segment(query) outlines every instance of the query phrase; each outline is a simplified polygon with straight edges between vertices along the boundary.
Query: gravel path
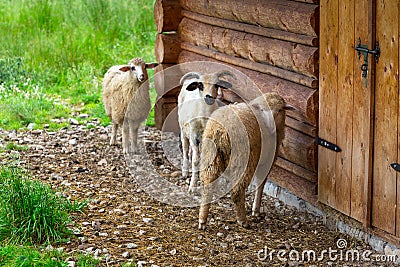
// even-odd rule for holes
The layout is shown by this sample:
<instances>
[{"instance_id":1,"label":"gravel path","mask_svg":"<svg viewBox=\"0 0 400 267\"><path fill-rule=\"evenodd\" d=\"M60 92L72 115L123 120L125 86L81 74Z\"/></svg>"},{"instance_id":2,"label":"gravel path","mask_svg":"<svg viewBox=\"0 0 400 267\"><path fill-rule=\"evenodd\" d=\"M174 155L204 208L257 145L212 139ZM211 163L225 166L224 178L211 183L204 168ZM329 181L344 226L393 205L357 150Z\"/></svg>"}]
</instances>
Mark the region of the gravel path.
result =
<instances>
[{"instance_id":1,"label":"gravel path","mask_svg":"<svg viewBox=\"0 0 400 267\"><path fill-rule=\"evenodd\" d=\"M112 147L108 145L110 133L110 127L100 127L97 120L93 120L88 130L86 125L78 125L74 120L69 128L53 132L42 130L19 132L0 131L2 146L10 142L18 143L30 147L25 151L7 151L1 154L0 160L3 164L17 159L21 165L30 170L33 176L47 183L71 199L89 199L90 203L84 214L74 214L78 237L63 245L64 249L67 253L78 251L91 254L102 259L101 266L120 266L124 263L132 262L140 266L307 266L392 266L388 263L382 264L357 261L349 263L341 253L321 254L323 250L337 250L337 240L343 239L348 242L342 252L352 249L358 250L361 254L371 248L365 244L338 233L327 230L320 220L284 205L277 200L265 197L263 201L264 211L262 218L250 218L250 229L243 229L236 224L230 201L225 197L212 206L208 227L205 231L197 230L197 218L198 208L184 208L165 204L155 199L144 191L135 181L147 181L147 172L158 171L162 177L179 186L187 186L188 181L180 177L179 164L179 148L176 142L161 142L161 133L153 128L141 128L140 139L150 157L152 171L148 170L145 165L137 172L130 173L120 147ZM323 256L321 260L301 262L302 253L313 249L318 257ZM140 167L144 156L138 155L133 158ZM278 257L278 250L286 252ZM172 137L162 140L173 140L177 137Z\"/></svg>"}]
</instances>

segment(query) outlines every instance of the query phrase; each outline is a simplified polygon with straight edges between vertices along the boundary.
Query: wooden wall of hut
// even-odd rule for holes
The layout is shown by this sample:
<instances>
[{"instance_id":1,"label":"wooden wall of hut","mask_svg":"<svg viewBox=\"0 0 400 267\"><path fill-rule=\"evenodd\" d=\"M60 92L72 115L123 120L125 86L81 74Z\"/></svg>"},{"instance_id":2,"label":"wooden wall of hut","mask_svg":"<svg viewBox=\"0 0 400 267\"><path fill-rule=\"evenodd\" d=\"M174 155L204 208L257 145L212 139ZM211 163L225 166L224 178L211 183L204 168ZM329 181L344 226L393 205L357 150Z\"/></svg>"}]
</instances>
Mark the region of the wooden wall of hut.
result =
<instances>
[{"instance_id":1,"label":"wooden wall of hut","mask_svg":"<svg viewBox=\"0 0 400 267\"><path fill-rule=\"evenodd\" d=\"M263 92L276 92L283 96L287 102L296 107L297 111L288 112L286 123L286 137L280 149L280 156L270 175L270 179L309 201L316 202L317 170L317 151L315 142L318 122L318 69L319 0L249 0L245 1L225 0L210 1L206 0L156 0L154 12L158 33L155 50L156 57L160 65L156 70L156 73L174 64L203 60L220 62L236 68L252 79ZM176 104L178 88L160 99L156 106L156 126L160 128L168 113ZM155 81L155 87L162 85L160 81Z\"/></svg>"}]
</instances>

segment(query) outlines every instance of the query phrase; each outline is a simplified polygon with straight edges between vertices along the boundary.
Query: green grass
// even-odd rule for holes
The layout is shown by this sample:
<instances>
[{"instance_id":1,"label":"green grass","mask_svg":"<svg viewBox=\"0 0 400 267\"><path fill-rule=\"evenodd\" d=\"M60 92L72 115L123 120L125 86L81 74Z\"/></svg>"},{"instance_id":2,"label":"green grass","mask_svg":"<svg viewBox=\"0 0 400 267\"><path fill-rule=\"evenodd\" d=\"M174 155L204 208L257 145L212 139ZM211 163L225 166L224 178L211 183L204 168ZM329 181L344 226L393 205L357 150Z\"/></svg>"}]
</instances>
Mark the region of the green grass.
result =
<instances>
[{"instance_id":1,"label":"green grass","mask_svg":"<svg viewBox=\"0 0 400 267\"><path fill-rule=\"evenodd\" d=\"M109 123L101 103L101 83L103 75L110 66L125 63L135 56L142 56L147 62L154 61L154 44L156 33L153 18L153 0L60 0L56 1L46 0L0 0L0 126L9 129L25 127L30 123L36 123L38 128L51 123L50 118L68 117L74 107L84 104L82 111L101 119L103 125Z\"/></svg>"},{"instance_id":2,"label":"green grass","mask_svg":"<svg viewBox=\"0 0 400 267\"><path fill-rule=\"evenodd\" d=\"M61 245L71 236L71 231L67 227L72 224L70 213L82 212L82 209L86 206L86 202L72 202L56 193L47 185L35 180L31 180L28 173L21 169L15 161L7 166L0 167L0 266L8 266L12 267L19 266L47 266L51 267L56 266L66 266L65 260L69 257L73 256L78 267L98 266L100 261L90 256L82 254L76 253L72 255L67 254L62 251L54 250L46 251L45 246L51 243Z\"/></svg>"},{"instance_id":3,"label":"green grass","mask_svg":"<svg viewBox=\"0 0 400 267\"><path fill-rule=\"evenodd\" d=\"M28 146L24 145L19 145L13 142L8 142L5 146L4 150L5 149L7 151L11 150L16 151L24 151L28 150Z\"/></svg>"},{"instance_id":4,"label":"green grass","mask_svg":"<svg viewBox=\"0 0 400 267\"><path fill-rule=\"evenodd\" d=\"M7 245L5 246L0 246L0 260L1 266L6 267L13 267L18 266L25 267L62 267L66 266L65 259L69 256L61 252L57 251L57 250L42 252L35 248L17 246L13 245ZM81 267L98 266L99 261L89 256L83 255L76 255L75 258L77 258L76 266Z\"/></svg>"},{"instance_id":5,"label":"green grass","mask_svg":"<svg viewBox=\"0 0 400 267\"><path fill-rule=\"evenodd\" d=\"M80 211L86 203L72 203L67 199L59 196L47 185L35 180L31 180L27 172L16 166L2 166L0 169L0 239L3 243L18 244L41 244L59 242L70 236L71 232L66 225L72 222L69 212Z\"/></svg>"}]
</instances>

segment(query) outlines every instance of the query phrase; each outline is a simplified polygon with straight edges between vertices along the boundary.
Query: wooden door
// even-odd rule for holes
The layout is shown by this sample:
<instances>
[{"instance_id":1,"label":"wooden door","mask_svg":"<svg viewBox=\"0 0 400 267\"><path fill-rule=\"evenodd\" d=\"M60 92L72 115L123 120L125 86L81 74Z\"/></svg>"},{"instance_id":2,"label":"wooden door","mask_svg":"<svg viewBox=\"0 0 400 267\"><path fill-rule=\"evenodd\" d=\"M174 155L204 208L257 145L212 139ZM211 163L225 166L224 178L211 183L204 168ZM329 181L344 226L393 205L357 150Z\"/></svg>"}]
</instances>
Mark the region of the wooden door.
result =
<instances>
[{"instance_id":1,"label":"wooden door","mask_svg":"<svg viewBox=\"0 0 400 267\"><path fill-rule=\"evenodd\" d=\"M319 136L339 146L343 150L338 153L319 146L319 184L319 200L324 203L362 222L367 226L375 227L400 237L400 173L390 166L394 163L400 163L400 105L399 88L400 46L399 42L400 26L400 5L398 1L386 0L322 0L321 5L320 66L320 101ZM370 55L368 61L369 68L367 87L363 85L360 68L364 58L359 59L354 49L358 38L371 49L375 48L375 41L378 41L381 52L379 60L376 64L374 57Z\"/></svg>"},{"instance_id":2,"label":"wooden door","mask_svg":"<svg viewBox=\"0 0 400 267\"><path fill-rule=\"evenodd\" d=\"M367 86L364 86L360 68L363 63L363 58L359 59L354 48L358 39L367 44L373 40L372 21L373 8L370 0L321 0L320 9L320 82L319 107L320 111L319 122L319 137L340 147L342 152L335 152L319 145L318 152L318 195L320 201L366 224L369 223L370 184L372 173L371 159L372 149L372 123L373 101L372 84L373 73L371 69L373 62L369 60L370 70L367 75L368 81Z\"/></svg>"},{"instance_id":3,"label":"wooden door","mask_svg":"<svg viewBox=\"0 0 400 267\"><path fill-rule=\"evenodd\" d=\"M399 157L399 92L399 28L400 24L399 17L399 2L390 0L376 0L376 38L381 48L381 55L376 66L375 105L375 117L373 167L372 204L372 225L389 233L395 235L400 236L400 215L398 206L400 195L400 190L399 175L389 164L400 162Z\"/></svg>"}]
</instances>

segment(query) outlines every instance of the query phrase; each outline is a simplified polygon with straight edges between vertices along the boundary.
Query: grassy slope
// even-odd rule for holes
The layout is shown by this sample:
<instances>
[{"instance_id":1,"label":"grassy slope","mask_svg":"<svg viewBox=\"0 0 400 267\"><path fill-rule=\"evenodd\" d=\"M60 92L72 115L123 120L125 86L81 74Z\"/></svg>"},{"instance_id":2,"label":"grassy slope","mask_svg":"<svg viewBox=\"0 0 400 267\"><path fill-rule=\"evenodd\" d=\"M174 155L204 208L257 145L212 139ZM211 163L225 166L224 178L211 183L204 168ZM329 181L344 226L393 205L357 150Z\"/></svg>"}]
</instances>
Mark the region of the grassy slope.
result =
<instances>
[{"instance_id":1,"label":"grassy slope","mask_svg":"<svg viewBox=\"0 0 400 267\"><path fill-rule=\"evenodd\" d=\"M56 117L69 117L72 107L83 107L82 111L102 119L103 123L108 123L101 102L101 80L106 70L114 64L123 64L133 57L142 56L147 61L154 61L155 26L153 20L153 0L60 0L56 1L44 0L0 0L0 61L0 127L17 129L33 122L39 125L46 123L55 128L63 126L51 124L50 119Z\"/></svg>"}]
</instances>

